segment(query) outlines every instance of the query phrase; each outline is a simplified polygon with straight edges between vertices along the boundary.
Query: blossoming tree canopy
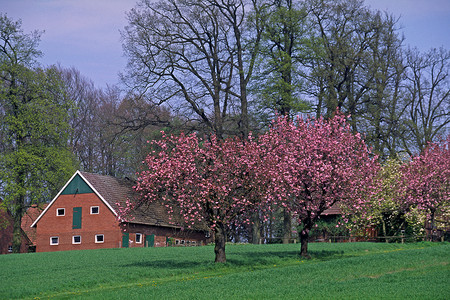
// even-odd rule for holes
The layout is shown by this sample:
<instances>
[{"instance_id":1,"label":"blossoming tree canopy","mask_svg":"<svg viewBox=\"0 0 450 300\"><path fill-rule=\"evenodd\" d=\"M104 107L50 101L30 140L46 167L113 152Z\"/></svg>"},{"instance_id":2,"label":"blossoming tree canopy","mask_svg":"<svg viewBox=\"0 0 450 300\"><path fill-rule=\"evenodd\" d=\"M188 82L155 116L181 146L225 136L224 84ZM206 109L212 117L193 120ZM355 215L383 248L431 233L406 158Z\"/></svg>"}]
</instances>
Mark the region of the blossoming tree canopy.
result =
<instances>
[{"instance_id":1,"label":"blossoming tree canopy","mask_svg":"<svg viewBox=\"0 0 450 300\"><path fill-rule=\"evenodd\" d=\"M263 196L268 179L262 172L263 160L266 156L261 149L251 137L244 142L238 139L230 139L220 140L213 136L206 140L199 139L195 134L187 135L182 134L178 136L163 136L162 140L152 142L160 149L149 154L145 161L148 169L140 174L135 190L141 193L143 201L158 201L164 204L170 214L180 216L183 223L190 227L200 223L208 225L210 229L214 231L216 262L226 262L225 247L227 232L230 225L244 218L248 222L251 211L263 209Z\"/></svg>"},{"instance_id":2,"label":"blossoming tree canopy","mask_svg":"<svg viewBox=\"0 0 450 300\"><path fill-rule=\"evenodd\" d=\"M195 134L175 136L163 136L162 140L152 142L159 149L149 154L145 161L148 169L140 174L136 190L141 193L143 202L161 201L171 214L181 216L183 223L192 226L199 223L207 224L214 231L216 262L226 262L225 244L228 227L242 221L249 223L252 215L256 212L263 216L265 212L282 207L293 214L304 226L301 235L302 247L301 254L307 257L307 239L310 230L323 211L340 201L348 201L359 207L365 201L374 175L378 167L375 157L370 158L370 153L365 144L358 134L353 134L342 115L338 114L329 121L322 119L299 119L294 123L285 118L277 119L270 130L255 141L251 136L244 141L237 138L220 140L213 136L206 140L199 139Z\"/></svg>"},{"instance_id":3,"label":"blossoming tree canopy","mask_svg":"<svg viewBox=\"0 0 450 300\"><path fill-rule=\"evenodd\" d=\"M436 213L450 214L450 134L447 138L440 143L432 143L419 155L413 158L409 164L406 164L402 170L402 175L401 182L403 190L398 200L407 211L410 208L416 208L429 214L429 219L434 226Z\"/></svg>"},{"instance_id":4,"label":"blossoming tree canopy","mask_svg":"<svg viewBox=\"0 0 450 300\"><path fill-rule=\"evenodd\" d=\"M277 172L266 172L272 176L270 202L274 206L286 207L301 224L304 229L300 232L301 244L301 255L308 258L307 245L310 230L322 212L341 201L349 202L356 207L361 206L370 196L373 179L379 168L376 157L372 156L366 145L359 134L353 134L346 122L346 117L338 113L335 117L329 120L319 119L303 119L299 118L294 122L284 118L279 118L268 133L260 139L260 143L272 149L273 153L277 158Z\"/></svg>"}]
</instances>

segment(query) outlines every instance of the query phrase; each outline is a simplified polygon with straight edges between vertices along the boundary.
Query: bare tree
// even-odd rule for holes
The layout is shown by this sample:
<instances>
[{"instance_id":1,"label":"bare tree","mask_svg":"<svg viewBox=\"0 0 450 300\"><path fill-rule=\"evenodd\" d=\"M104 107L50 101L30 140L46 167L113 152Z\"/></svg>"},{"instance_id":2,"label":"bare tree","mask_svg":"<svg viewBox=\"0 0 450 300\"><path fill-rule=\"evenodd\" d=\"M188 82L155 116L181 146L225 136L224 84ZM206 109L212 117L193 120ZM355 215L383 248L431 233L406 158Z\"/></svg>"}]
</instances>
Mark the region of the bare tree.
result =
<instances>
[{"instance_id":1,"label":"bare tree","mask_svg":"<svg viewBox=\"0 0 450 300\"><path fill-rule=\"evenodd\" d=\"M70 136L69 142L72 152L77 159L82 169L90 172L99 171L96 167L96 148L98 141L97 137L100 130L98 127L98 103L100 91L95 88L93 81L85 77L75 68L65 68L57 66L65 88L65 96L73 102L74 108L71 110L70 125L72 129Z\"/></svg>"},{"instance_id":2,"label":"bare tree","mask_svg":"<svg viewBox=\"0 0 450 300\"><path fill-rule=\"evenodd\" d=\"M156 136L162 127L171 124L171 115L168 110L135 95L123 96L120 90L114 86L108 86L104 89L97 89L91 80L81 75L79 71L74 68L67 69L59 66L58 70L64 84L65 95L74 105L70 115L71 134L69 140L70 147L82 170L115 176L134 176L145 154L146 141Z\"/></svg>"},{"instance_id":3,"label":"bare tree","mask_svg":"<svg viewBox=\"0 0 450 300\"><path fill-rule=\"evenodd\" d=\"M310 24L309 45L302 59L305 83L303 93L314 104L316 117L323 115L327 118L331 117L337 108L351 116L349 120L353 131L364 133L367 141L378 155L390 155L398 151L402 133L401 120L404 110L401 102L405 72L403 53L403 38L398 32L398 19L387 13L371 10L363 5L363 1L353 0L346 1L316 0L309 0L305 2Z\"/></svg>"},{"instance_id":4,"label":"bare tree","mask_svg":"<svg viewBox=\"0 0 450 300\"><path fill-rule=\"evenodd\" d=\"M407 53L407 63L408 67L407 76L407 89L405 97L407 114L406 122L409 134L405 137L403 145L408 153L421 152L429 142L436 141L439 136L447 134L449 129L448 125L450 122L450 82L449 78L450 68L450 51L442 48L438 49L431 49L428 53L422 54L416 49L410 49Z\"/></svg>"},{"instance_id":5,"label":"bare tree","mask_svg":"<svg viewBox=\"0 0 450 300\"><path fill-rule=\"evenodd\" d=\"M204 125L220 137L226 134L239 132L246 137L248 133L247 85L250 80L262 30L256 17L253 24L247 24L246 10L251 9L257 13L259 8L257 0L250 2L227 0L190 1L186 0L170 0L154 3L148 0L142 0L128 14L129 23L122 35L125 53L129 60L126 73L123 77L125 82L136 91L149 94L155 103L166 104L186 117Z\"/></svg>"}]
</instances>

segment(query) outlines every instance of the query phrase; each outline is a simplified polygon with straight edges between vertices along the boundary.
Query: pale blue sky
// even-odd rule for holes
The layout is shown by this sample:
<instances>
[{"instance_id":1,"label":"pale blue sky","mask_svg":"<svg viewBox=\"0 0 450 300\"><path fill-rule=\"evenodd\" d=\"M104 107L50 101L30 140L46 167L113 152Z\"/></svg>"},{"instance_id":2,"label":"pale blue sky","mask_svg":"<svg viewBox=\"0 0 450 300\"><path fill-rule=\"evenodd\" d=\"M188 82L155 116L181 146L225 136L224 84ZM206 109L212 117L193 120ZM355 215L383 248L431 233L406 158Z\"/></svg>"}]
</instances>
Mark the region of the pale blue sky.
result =
<instances>
[{"instance_id":1,"label":"pale blue sky","mask_svg":"<svg viewBox=\"0 0 450 300\"><path fill-rule=\"evenodd\" d=\"M37 29L45 31L41 38L40 48L44 53L44 57L40 60L42 64L47 65L58 63L65 67L74 66L85 76L93 80L97 87L104 87L108 84L116 84L118 80L118 73L123 70L126 64L126 59L123 55L119 31L127 24L125 13L135 6L136 0L0 0L0 12L5 13L12 19L22 19L23 29L27 32ZM422 51L426 51L433 47L437 48L443 46L450 50L450 0L365 0L366 4L374 9L386 10L396 16L400 17L400 24L405 35L405 44L418 48Z\"/></svg>"}]
</instances>

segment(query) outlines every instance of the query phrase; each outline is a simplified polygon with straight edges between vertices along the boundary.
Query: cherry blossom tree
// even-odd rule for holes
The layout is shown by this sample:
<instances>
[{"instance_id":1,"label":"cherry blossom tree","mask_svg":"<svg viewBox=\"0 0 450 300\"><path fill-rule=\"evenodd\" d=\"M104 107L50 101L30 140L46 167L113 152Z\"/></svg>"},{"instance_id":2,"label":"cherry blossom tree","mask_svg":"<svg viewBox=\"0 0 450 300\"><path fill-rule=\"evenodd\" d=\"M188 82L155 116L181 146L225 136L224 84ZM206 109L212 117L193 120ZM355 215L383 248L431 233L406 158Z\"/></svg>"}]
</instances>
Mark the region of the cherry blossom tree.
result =
<instances>
[{"instance_id":1,"label":"cherry blossom tree","mask_svg":"<svg viewBox=\"0 0 450 300\"><path fill-rule=\"evenodd\" d=\"M356 209L361 208L375 190L373 181L379 168L377 157L372 155L360 135L352 133L344 115L337 113L331 120L309 118L305 119L297 118L295 122L290 121L286 118L279 118L268 133L260 138L260 144L270 148L277 160L275 170L273 164L267 163L266 166L273 169L266 172L267 176L271 178L270 194L268 196L269 202L273 207L278 206L287 208L303 227L300 232L301 248L301 255L308 258L307 248L309 233L315 223L319 219L322 212L334 205L344 202L351 203Z\"/></svg>"},{"instance_id":2,"label":"cherry blossom tree","mask_svg":"<svg viewBox=\"0 0 450 300\"><path fill-rule=\"evenodd\" d=\"M308 257L307 246L309 232L323 211L342 201L350 202L359 208L365 202L371 189L374 176L378 169L378 164L359 135L352 133L343 115L338 114L332 120L316 119L298 119L294 123L285 118L280 118L274 122L270 130L255 140L251 136L245 141L238 139L222 139L212 136L208 139L199 139L197 135L163 136L162 140L151 142L156 148L145 160L146 170L141 173L135 188L142 195L140 203L129 204L133 206L156 201L161 202L172 216L180 216L186 226L193 227L200 223L207 224L214 233L216 262L226 262L225 247L227 230L238 222L251 223L251 216L257 212L265 218L266 212L282 208L290 212L303 226L301 233L301 255Z\"/></svg>"},{"instance_id":3,"label":"cherry blossom tree","mask_svg":"<svg viewBox=\"0 0 450 300\"><path fill-rule=\"evenodd\" d=\"M226 262L225 245L228 228L235 223L243 220L249 224L249 218L254 210L264 211L263 201L268 178L262 173L263 160L266 156L251 136L244 142L238 139L218 139L215 135L205 140L194 134L188 135L181 134L180 136L164 136L161 140L152 142L157 149L148 155L145 161L147 169L141 173L135 188L142 196L141 203L131 203L132 207L148 202L158 201L164 205L172 216L180 216L181 220L174 218L173 222L180 222L189 227L194 227L199 224L207 224L214 233L215 247L215 262Z\"/></svg>"},{"instance_id":4,"label":"cherry blossom tree","mask_svg":"<svg viewBox=\"0 0 450 300\"><path fill-rule=\"evenodd\" d=\"M434 227L436 215L450 214L450 134L446 139L439 143L432 143L419 155L413 158L411 162L403 167L401 180L401 191L397 200L406 211L413 209L417 209L423 212L427 215L427 219L431 222L431 226Z\"/></svg>"}]
</instances>

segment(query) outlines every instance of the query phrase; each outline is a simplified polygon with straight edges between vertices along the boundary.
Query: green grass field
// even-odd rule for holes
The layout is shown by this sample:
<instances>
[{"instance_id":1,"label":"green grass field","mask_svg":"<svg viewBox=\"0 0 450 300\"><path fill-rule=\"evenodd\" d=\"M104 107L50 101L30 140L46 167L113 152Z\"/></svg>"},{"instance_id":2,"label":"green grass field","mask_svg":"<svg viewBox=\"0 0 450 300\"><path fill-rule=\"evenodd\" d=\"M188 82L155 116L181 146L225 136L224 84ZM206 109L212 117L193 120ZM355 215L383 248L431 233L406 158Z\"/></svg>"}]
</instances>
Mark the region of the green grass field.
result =
<instances>
[{"instance_id":1,"label":"green grass field","mask_svg":"<svg viewBox=\"0 0 450 300\"><path fill-rule=\"evenodd\" d=\"M227 245L227 264L213 264L213 247L112 249L12 255L0 255L0 299L32 298L127 299L159 298L164 299L450 299L450 244L426 243L408 244L360 243L310 244L311 260L302 260L298 255L299 245Z\"/></svg>"}]
</instances>

